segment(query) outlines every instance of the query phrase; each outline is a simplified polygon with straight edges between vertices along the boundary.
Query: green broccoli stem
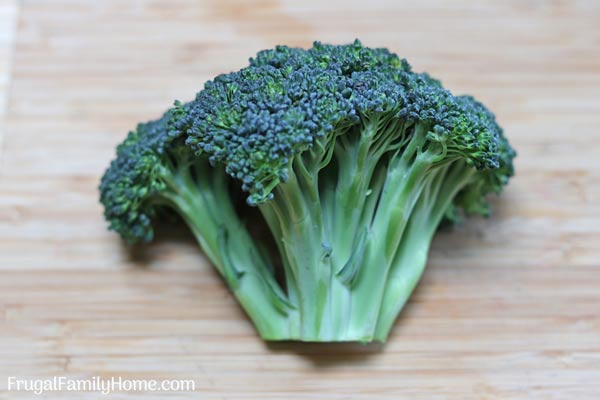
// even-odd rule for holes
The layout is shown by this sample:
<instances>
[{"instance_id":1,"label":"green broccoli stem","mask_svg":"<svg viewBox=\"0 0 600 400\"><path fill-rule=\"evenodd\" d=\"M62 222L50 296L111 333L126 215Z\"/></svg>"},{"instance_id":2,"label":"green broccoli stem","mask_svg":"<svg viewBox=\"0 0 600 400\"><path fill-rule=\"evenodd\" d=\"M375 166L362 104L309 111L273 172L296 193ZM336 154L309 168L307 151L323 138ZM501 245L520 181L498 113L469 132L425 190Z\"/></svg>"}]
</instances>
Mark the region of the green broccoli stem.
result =
<instances>
[{"instance_id":1,"label":"green broccoli stem","mask_svg":"<svg viewBox=\"0 0 600 400\"><path fill-rule=\"evenodd\" d=\"M194 235L201 248L224 279L246 312L254 323L261 337L274 340L289 336L289 327L286 314L291 308L284 293L279 287L269 266L256 247L249 233L235 211L227 185L227 178L224 171L208 171L209 166L198 163L192 167L184 166L179 168L174 172L164 171L163 178L168 188L161 196L161 200L166 202L180 214Z\"/></svg>"},{"instance_id":2,"label":"green broccoli stem","mask_svg":"<svg viewBox=\"0 0 600 400\"><path fill-rule=\"evenodd\" d=\"M445 213L458 192L470 182L475 173L475 169L466 167L462 161L454 161L438 169L421 194L412 212L387 277L385 290L373 339L384 342L388 335L398 315L416 286L425 268L432 239Z\"/></svg>"},{"instance_id":3,"label":"green broccoli stem","mask_svg":"<svg viewBox=\"0 0 600 400\"><path fill-rule=\"evenodd\" d=\"M325 236L317 184L314 180L317 174L307 170L301 159L297 157L291 166L287 181L277 186L274 193L276 198L259 206L275 238L281 253L285 270L287 287L290 301L297 307L298 313L288 313L291 335L286 339L312 340L316 341L335 340L336 334L329 323L335 313L331 308L331 294L330 289L333 276L330 257L331 247Z\"/></svg>"},{"instance_id":4,"label":"green broccoli stem","mask_svg":"<svg viewBox=\"0 0 600 400\"><path fill-rule=\"evenodd\" d=\"M331 288L333 308L337 312L332 323L336 329L344 331L346 336L358 340L366 336L364 330L355 331L349 328L355 295L353 287L355 277L364 260L365 249L370 236L369 227L385 177L386 168L382 165L377 169L381 158L393 140L404 133L401 120L376 114L371 118L364 117L362 124L357 126L348 134L339 137L335 144L336 170L336 185L323 185L323 197L333 199L333 204L322 211L332 215L324 220L329 225L327 231L333 244L332 261L336 275L333 282L338 284Z\"/></svg>"},{"instance_id":5,"label":"green broccoli stem","mask_svg":"<svg viewBox=\"0 0 600 400\"><path fill-rule=\"evenodd\" d=\"M416 284L424 268L431 239L445 211L458 191L468 183L473 169L444 156L443 146L427 145L427 127L418 125L411 130L409 140L405 141L406 132L381 135L379 121L374 121L353 137L340 138L335 175L326 170L320 174L315 171L318 158L314 153L310 158L296 157L288 170L289 179L275 188L273 200L260 205L260 209L277 242L284 266L289 300L297 309L287 313L289 339L309 341L359 341L384 340L397 315ZM376 136L400 138L397 154L390 156L387 167L377 168L382 154L377 152ZM327 180L320 187L317 179ZM397 123L392 129L403 129ZM333 178L337 185L330 185Z\"/></svg>"},{"instance_id":6,"label":"green broccoli stem","mask_svg":"<svg viewBox=\"0 0 600 400\"><path fill-rule=\"evenodd\" d=\"M335 186L329 185L323 189L324 197L331 197L334 201L333 205L327 210L322 211L331 213L331 217L325 220L329 225L328 232L334 250L331 255L336 274L336 281L343 275L349 281L355 271L353 267L361 262L354 256L355 265L349 265L344 272L344 266L352 259L355 252L360 253L364 245L361 241L366 231L361 228L361 221L368 198L368 192L378 159L371 154L374 138L378 132L379 119L362 125L356 127L351 133L339 137L335 144L335 155L337 162L337 181ZM352 296L347 282L332 295L335 309L339 310L336 328L348 330L348 316L351 312Z\"/></svg>"},{"instance_id":7,"label":"green broccoli stem","mask_svg":"<svg viewBox=\"0 0 600 400\"><path fill-rule=\"evenodd\" d=\"M358 274L353 283L353 307L351 315L350 329L356 331L363 330L369 338L373 333L379 316L379 311L388 273L394 256L398 249L406 226L418 198L430 175L430 154L422 153L417 156L413 164L409 166L393 167L389 169L381 196L369 232L369 238L365 253L363 264L369 267L359 269Z\"/></svg>"}]
</instances>

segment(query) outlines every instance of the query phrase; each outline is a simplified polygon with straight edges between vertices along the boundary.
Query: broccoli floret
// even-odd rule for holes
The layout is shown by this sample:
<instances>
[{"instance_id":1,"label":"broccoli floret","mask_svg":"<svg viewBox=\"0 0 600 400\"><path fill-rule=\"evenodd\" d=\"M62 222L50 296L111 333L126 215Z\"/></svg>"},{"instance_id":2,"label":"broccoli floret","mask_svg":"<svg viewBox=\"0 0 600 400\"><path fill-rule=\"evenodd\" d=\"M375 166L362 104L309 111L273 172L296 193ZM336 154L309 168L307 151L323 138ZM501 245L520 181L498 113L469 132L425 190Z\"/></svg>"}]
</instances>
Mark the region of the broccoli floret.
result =
<instances>
[{"instance_id":1,"label":"broccoli floret","mask_svg":"<svg viewBox=\"0 0 600 400\"><path fill-rule=\"evenodd\" d=\"M336 341L385 341L394 321L423 273L431 240L442 220L453 222L462 214L488 215L487 194L500 192L512 174L514 153L492 113L470 96L454 96L428 74L414 73L408 63L386 49L369 49L357 41L349 45L316 44L308 50L280 46L260 52L245 69L216 77L189 104L178 103L159 120L138 126L118 149L117 156L103 178L100 188L106 219L128 241L150 241L157 208L168 207L181 214L210 259L225 278L265 340ZM234 207L241 195L263 218L252 223L266 226L274 239L281 265L277 266L265 256L268 238L250 235L243 221L247 211ZM280 285L275 278L274 268L282 268L285 281Z\"/></svg>"}]
</instances>

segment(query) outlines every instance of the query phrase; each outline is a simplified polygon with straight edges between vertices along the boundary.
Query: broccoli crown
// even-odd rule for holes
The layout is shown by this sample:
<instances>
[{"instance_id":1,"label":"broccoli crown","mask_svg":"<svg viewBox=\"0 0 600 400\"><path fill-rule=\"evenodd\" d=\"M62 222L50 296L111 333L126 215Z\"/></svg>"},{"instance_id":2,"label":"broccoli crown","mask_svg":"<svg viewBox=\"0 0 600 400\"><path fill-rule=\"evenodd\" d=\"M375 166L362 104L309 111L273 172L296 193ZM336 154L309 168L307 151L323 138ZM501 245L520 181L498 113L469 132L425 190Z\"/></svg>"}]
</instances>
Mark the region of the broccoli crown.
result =
<instances>
[{"instance_id":1,"label":"broccoli crown","mask_svg":"<svg viewBox=\"0 0 600 400\"><path fill-rule=\"evenodd\" d=\"M430 144L442 144L447 154L461 156L468 164L480 170L493 170L492 174L481 174L484 183L477 186L481 194L498 190L512 172L511 164L514 153L505 140L493 114L480 103L467 96L454 96L426 74L413 73L408 63L386 49L363 47L358 40L349 45L327 45L316 42L312 48L307 50L279 46L272 50L260 51L247 67L232 73L221 75L206 84L193 101L181 107L178 117L171 120L171 130L185 134L188 144L197 152L207 155L212 163L224 163L228 174L242 182L242 189L249 192L248 203L257 204L271 199L273 187L287 179L290 159L314 146L316 142L348 127L373 118L401 118L408 124L420 124L426 127Z\"/></svg>"},{"instance_id":2,"label":"broccoli crown","mask_svg":"<svg viewBox=\"0 0 600 400\"><path fill-rule=\"evenodd\" d=\"M135 130L130 132L124 142L117 147L117 156L103 176L99 187L100 193L100 200L104 207L104 214L106 219L110 224L109 228L117 232L129 242L150 241L153 237L153 230L151 222L156 213L156 203L152 201L156 194L163 192L167 186L164 180L164 172L173 159L173 154L177 152L184 153L186 150L185 146L175 146L179 133L168 129L168 122L176 113L176 109L172 109L158 120L139 124Z\"/></svg>"},{"instance_id":3,"label":"broccoli crown","mask_svg":"<svg viewBox=\"0 0 600 400\"><path fill-rule=\"evenodd\" d=\"M248 204L255 205L271 199L273 188L287 179L290 159L314 147L319 140L327 141L347 128L371 119L403 118L406 125L424 125L428 131L427 140L432 144L442 144L445 154L462 157L467 163L480 171L479 178L460 192L453 205L470 213L488 214L485 194L499 192L513 173L512 160L515 155L490 110L470 96L454 96L426 73L414 73L407 61L383 48L366 48L357 40L351 45L328 45L317 42L308 50L281 46L260 52L250 60L250 65L236 72L221 75L206 84L193 101L183 105L179 102L160 119L138 125L117 148L117 157L103 176L100 187L101 198L110 227L130 242L151 240L153 236L151 221L156 213L155 195L165 190L164 171L194 152L208 158L212 164L223 163L227 173L241 182L242 189L249 193Z\"/></svg>"}]
</instances>

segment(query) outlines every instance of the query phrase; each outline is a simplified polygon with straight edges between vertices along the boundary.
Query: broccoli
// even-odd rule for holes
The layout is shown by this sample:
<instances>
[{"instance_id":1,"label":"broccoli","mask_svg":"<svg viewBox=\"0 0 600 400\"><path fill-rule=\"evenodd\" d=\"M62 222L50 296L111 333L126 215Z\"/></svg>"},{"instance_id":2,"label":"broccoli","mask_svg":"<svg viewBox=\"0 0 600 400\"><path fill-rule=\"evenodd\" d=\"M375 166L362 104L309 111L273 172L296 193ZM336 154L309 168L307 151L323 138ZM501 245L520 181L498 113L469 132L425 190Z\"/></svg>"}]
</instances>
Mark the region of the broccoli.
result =
<instances>
[{"instance_id":1,"label":"broccoli","mask_svg":"<svg viewBox=\"0 0 600 400\"><path fill-rule=\"evenodd\" d=\"M514 153L492 113L471 96L454 96L428 74L413 72L407 62L384 48L367 48L358 41L348 45L328 45L317 42L308 50L282 46L259 52L243 70L214 77L190 103L177 103L158 120L139 125L117 149L117 155L100 182L100 195L110 227L130 243L152 241L154 220L168 209L180 215L265 340L340 341L385 341L396 318L422 275L431 241L441 222L455 222L463 215L488 215L487 194L499 192L513 174Z\"/></svg>"}]
</instances>

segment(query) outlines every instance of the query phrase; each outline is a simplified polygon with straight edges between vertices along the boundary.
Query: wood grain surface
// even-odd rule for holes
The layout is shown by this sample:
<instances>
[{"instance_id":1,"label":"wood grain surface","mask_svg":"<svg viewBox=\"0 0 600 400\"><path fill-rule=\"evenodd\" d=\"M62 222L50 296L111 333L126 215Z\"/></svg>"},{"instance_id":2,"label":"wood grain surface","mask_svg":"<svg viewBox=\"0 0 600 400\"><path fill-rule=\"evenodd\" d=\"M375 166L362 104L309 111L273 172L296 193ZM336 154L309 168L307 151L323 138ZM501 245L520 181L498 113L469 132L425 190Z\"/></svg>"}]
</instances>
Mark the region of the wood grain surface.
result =
<instances>
[{"instance_id":1,"label":"wood grain surface","mask_svg":"<svg viewBox=\"0 0 600 400\"><path fill-rule=\"evenodd\" d=\"M7 377L122 377L138 379L195 379L197 393L114 393L108 399L458 399L499 399L598 400L600 389L600 1L580 1L343 1L105 0L30 0L18 2L0 0L0 116L9 95L0 174L0 399L39 398L29 393L7 391ZM386 46L409 60L417 71L427 70L455 93L473 93L494 111L518 153L517 175L494 205L494 218L471 220L454 231L436 236L426 274L385 346L285 344L264 344L188 234L162 226L154 246L129 252L105 226L96 188L100 175L114 155L114 147L137 122L156 117L176 99L189 100L213 75L241 68L256 51L278 44L309 46L314 39L343 44L358 37L369 46ZM51 393L45 398L96 399L99 393Z\"/></svg>"}]
</instances>

